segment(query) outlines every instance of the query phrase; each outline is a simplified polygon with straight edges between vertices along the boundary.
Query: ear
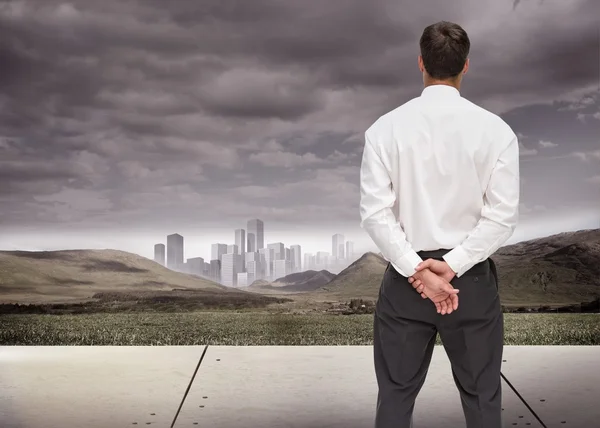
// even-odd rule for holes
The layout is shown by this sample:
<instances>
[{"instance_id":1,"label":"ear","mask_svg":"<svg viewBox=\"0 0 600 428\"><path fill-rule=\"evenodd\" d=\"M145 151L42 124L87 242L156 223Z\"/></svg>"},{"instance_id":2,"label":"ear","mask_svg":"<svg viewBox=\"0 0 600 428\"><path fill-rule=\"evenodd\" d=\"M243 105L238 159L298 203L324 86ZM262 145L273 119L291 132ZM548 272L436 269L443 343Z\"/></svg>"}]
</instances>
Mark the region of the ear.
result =
<instances>
[{"instance_id":1,"label":"ear","mask_svg":"<svg viewBox=\"0 0 600 428\"><path fill-rule=\"evenodd\" d=\"M466 74L469 68L469 59L468 57L465 63L465 65L463 69L463 74Z\"/></svg>"},{"instance_id":2,"label":"ear","mask_svg":"<svg viewBox=\"0 0 600 428\"><path fill-rule=\"evenodd\" d=\"M420 72L423 73L425 71L422 57L420 54L418 57L418 64Z\"/></svg>"}]
</instances>

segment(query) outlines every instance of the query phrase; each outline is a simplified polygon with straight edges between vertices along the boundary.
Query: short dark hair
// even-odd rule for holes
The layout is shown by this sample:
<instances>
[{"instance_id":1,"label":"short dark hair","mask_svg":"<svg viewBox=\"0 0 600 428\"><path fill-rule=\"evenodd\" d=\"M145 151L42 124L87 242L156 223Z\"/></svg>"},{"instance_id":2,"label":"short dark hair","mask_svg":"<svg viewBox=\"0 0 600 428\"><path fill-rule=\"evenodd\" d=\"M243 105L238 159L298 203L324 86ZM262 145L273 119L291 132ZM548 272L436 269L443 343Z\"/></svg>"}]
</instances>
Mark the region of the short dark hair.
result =
<instances>
[{"instance_id":1,"label":"short dark hair","mask_svg":"<svg viewBox=\"0 0 600 428\"><path fill-rule=\"evenodd\" d=\"M420 39L420 49L425 69L432 78L439 80L446 80L455 78L462 72L468 56L470 48L470 41L466 31L459 25L451 22L441 21L425 28Z\"/></svg>"}]
</instances>

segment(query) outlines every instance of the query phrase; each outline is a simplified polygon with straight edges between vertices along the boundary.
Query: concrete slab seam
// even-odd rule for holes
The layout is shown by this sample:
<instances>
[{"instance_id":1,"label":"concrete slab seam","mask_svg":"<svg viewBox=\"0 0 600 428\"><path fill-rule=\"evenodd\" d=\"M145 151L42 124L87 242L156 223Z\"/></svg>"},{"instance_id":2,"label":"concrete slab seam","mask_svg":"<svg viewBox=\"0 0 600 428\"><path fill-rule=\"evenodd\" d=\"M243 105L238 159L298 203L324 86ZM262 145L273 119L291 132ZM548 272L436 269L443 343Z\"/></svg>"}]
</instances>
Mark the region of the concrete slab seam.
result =
<instances>
[{"instance_id":1,"label":"concrete slab seam","mask_svg":"<svg viewBox=\"0 0 600 428\"><path fill-rule=\"evenodd\" d=\"M176 413L170 428L173 428L175 424L184 403L194 381L196 375L198 371L206 353L209 345L205 345L204 351L203 352L199 360L195 370L191 378L178 409Z\"/></svg>"}]
</instances>

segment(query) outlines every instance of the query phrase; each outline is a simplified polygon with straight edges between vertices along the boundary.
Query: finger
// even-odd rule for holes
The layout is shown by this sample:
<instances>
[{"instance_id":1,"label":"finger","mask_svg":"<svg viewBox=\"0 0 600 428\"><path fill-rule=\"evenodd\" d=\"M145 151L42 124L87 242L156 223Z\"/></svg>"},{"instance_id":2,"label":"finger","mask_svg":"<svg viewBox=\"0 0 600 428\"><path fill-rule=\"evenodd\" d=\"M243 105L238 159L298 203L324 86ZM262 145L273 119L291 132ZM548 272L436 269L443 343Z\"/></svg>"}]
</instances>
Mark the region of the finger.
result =
<instances>
[{"instance_id":1,"label":"finger","mask_svg":"<svg viewBox=\"0 0 600 428\"><path fill-rule=\"evenodd\" d=\"M450 297L452 301L452 305L454 309L455 310L459 309L458 308L459 299L457 295L455 294L453 295L450 296Z\"/></svg>"},{"instance_id":2,"label":"finger","mask_svg":"<svg viewBox=\"0 0 600 428\"><path fill-rule=\"evenodd\" d=\"M437 302L435 304L437 311L437 313L441 313L442 307L441 309L441 304Z\"/></svg>"},{"instance_id":3,"label":"finger","mask_svg":"<svg viewBox=\"0 0 600 428\"><path fill-rule=\"evenodd\" d=\"M447 313L447 306L446 301L441 301L440 304L442 311L441 309L441 314L444 315Z\"/></svg>"},{"instance_id":4,"label":"finger","mask_svg":"<svg viewBox=\"0 0 600 428\"><path fill-rule=\"evenodd\" d=\"M454 295L450 295L446 300L447 310L447 314L451 314L452 313L454 309L453 307L452 296Z\"/></svg>"},{"instance_id":5,"label":"finger","mask_svg":"<svg viewBox=\"0 0 600 428\"><path fill-rule=\"evenodd\" d=\"M412 276L408 278L408 282L412 284L415 280Z\"/></svg>"},{"instance_id":6,"label":"finger","mask_svg":"<svg viewBox=\"0 0 600 428\"><path fill-rule=\"evenodd\" d=\"M423 293L421 293L421 297L424 299L427 299L428 297Z\"/></svg>"},{"instance_id":7,"label":"finger","mask_svg":"<svg viewBox=\"0 0 600 428\"><path fill-rule=\"evenodd\" d=\"M419 285L418 290L418 291L422 293L423 291L424 293L424 289L425 287L423 284Z\"/></svg>"},{"instance_id":8,"label":"finger","mask_svg":"<svg viewBox=\"0 0 600 428\"><path fill-rule=\"evenodd\" d=\"M459 293L459 289L455 289L453 286L448 283L446 283L443 288L443 291L452 295L458 294Z\"/></svg>"}]
</instances>

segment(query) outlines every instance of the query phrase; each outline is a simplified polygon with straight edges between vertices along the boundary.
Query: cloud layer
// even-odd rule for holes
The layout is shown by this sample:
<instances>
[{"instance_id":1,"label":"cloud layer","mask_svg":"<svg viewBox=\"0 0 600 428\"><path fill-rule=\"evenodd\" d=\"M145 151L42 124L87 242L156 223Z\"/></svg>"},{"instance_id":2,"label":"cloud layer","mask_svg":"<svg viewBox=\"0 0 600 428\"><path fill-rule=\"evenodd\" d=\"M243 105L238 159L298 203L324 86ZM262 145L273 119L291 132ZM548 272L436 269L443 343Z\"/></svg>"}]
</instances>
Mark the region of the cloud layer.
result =
<instances>
[{"instance_id":1,"label":"cloud layer","mask_svg":"<svg viewBox=\"0 0 600 428\"><path fill-rule=\"evenodd\" d=\"M417 69L418 39L424 27L443 17L464 26L472 40L471 68L461 91L464 96L501 115L521 136L524 204L524 214L568 206L576 210L590 209L598 197L600 115L597 4L595 0L524 2L470 0L413 2L400 6L392 0L347 0L298 2L210 0L199 2L150 0L101 2L9 1L0 8L0 175L0 227L79 225L92 228L100 225L112 227L219 224L258 217L268 222L315 224L336 223L358 224L358 175L364 130L382 114L421 92L421 77Z\"/></svg>"}]
</instances>

